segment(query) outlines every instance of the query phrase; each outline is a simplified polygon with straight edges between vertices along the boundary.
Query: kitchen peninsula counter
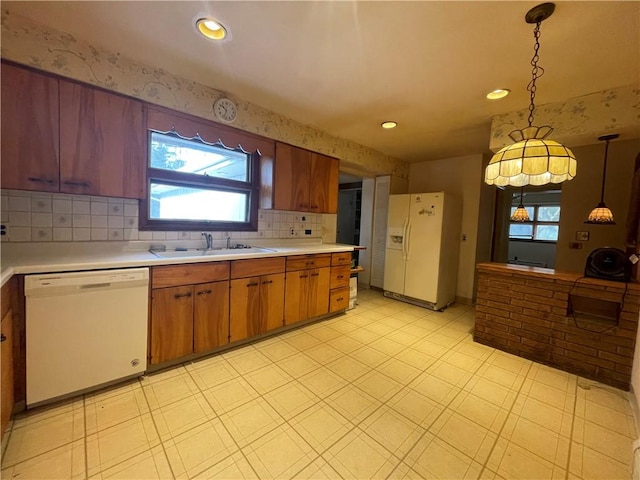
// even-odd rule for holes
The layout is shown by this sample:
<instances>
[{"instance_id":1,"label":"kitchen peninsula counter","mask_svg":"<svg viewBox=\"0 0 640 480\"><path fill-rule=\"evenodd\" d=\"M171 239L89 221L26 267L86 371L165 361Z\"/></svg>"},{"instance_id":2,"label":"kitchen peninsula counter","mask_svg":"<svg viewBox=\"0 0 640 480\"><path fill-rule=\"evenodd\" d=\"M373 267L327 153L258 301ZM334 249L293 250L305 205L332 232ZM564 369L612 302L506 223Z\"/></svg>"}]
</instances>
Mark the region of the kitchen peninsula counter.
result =
<instances>
[{"instance_id":1,"label":"kitchen peninsula counter","mask_svg":"<svg viewBox=\"0 0 640 480\"><path fill-rule=\"evenodd\" d=\"M551 269L498 263L482 263L477 265L478 283L474 340L492 347L627 390L629 386L640 307L640 284L620 282L585 277L579 273L557 272Z\"/></svg>"}]
</instances>

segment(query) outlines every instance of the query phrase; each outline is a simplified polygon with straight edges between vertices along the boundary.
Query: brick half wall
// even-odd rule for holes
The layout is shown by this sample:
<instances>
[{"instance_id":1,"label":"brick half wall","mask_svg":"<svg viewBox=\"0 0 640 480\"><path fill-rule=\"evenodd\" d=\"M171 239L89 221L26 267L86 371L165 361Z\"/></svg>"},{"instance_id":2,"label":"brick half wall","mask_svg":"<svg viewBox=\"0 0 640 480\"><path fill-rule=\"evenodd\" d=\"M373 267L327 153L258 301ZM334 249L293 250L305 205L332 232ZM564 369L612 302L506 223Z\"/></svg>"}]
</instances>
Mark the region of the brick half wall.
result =
<instances>
[{"instance_id":1,"label":"brick half wall","mask_svg":"<svg viewBox=\"0 0 640 480\"><path fill-rule=\"evenodd\" d=\"M474 341L535 361L608 384L629 391L640 306L640 285L636 283L624 283L583 277L579 274L560 273L550 269L492 263L478 264L478 284L474 334ZM620 303L621 308L617 320L601 321L571 313L569 295L585 298Z\"/></svg>"}]
</instances>

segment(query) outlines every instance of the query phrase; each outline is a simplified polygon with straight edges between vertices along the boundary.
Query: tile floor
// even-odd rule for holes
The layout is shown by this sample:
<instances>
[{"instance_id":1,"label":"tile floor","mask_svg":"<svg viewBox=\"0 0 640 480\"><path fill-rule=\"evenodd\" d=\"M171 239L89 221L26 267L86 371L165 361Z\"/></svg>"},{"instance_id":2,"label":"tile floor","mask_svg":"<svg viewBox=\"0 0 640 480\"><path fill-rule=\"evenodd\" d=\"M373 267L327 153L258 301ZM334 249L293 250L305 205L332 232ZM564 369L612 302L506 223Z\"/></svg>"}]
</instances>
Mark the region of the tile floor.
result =
<instances>
[{"instance_id":1,"label":"tile floor","mask_svg":"<svg viewBox=\"0 0 640 480\"><path fill-rule=\"evenodd\" d=\"M56 406L34 410L15 418L3 445L2 478L30 479L79 478L102 479L238 478L399 479L435 478L442 479L630 479L633 441L636 435L627 393L473 343L470 333L473 323L473 308L455 305L441 314L384 298L378 292L360 292L360 306L344 315L314 324L233 351L191 363L105 391L88 394Z\"/></svg>"}]
</instances>

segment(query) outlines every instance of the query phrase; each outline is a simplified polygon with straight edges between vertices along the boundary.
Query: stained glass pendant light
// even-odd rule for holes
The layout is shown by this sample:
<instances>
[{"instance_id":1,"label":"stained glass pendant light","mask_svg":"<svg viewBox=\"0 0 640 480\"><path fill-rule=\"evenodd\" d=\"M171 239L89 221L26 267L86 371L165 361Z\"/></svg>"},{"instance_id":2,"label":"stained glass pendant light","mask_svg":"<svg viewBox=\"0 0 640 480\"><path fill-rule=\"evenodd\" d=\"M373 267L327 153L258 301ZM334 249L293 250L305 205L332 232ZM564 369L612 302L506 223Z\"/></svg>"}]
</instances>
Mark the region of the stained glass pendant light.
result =
<instances>
[{"instance_id":1,"label":"stained glass pendant light","mask_svg":"<svg viewBox=\"0 0 640 480\"><path fill-rule=\"evenodd\" d=\"M596 224L615 225L615 220L612 212L606 205L604 201L604 195L606 176L607 158L608 154L609 142L619 137L619 134L610 134L598 138L599 141L605 141L605 147L603 171L600 202L598 204L590 213L587 220L583 223L590 224Z\"/></svg>"},{"instance_id":2,"label":"stained glass pendant light","mask_svg":"<svg viewBox=\"0 0 640 480\"><path fill-rule=\"evenodd\" d=\"M528 126L521 130L515 130L508 135L515 143L503 148L493 156L485 170L485 182L490 185L507 186L544 185L550 183L560 183L574 178L576 174L576 159L571 150L557 142L545 139L554 129L549 126L533 126L535 108L536 80L544 74L544 69L538 65L540 44L539 40L541 23L552 15L556 5L552 3L543 3L529 10L525 17L526 23L535 24L534 33L535 44L533 56L531 60L532 72L532 79L526 88L530 95Z\"/></svg>"},{"instance_id":3,"label":"stained glass pendant light","mask_svg":"<svg viewBox=\"0 0 640 480\"><path fill-rule=\"evenodd\" d=\"M521 187L520 192L520 201L518 206L510 218L510 221L514 222L518 222L522 223L531 221L527 211L523 205L523 187Z\"/></svg>"}]
</instances>

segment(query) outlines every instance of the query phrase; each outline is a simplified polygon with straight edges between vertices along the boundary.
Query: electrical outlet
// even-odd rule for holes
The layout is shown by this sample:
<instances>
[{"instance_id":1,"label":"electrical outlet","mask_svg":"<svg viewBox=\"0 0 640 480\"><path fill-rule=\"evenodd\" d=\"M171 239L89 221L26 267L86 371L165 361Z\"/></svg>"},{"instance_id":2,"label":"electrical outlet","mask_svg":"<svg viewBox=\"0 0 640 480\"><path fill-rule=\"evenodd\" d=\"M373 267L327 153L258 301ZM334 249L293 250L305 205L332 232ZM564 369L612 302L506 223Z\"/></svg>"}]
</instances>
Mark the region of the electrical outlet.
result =
<instances>
[{"instance_id":1,"label":"electrical outlet","mask_svg":"<svg viewBox=\"0 0 640 480\"><path fill-rule=\"evenodd\" d=\"M569 249L582 249L582 243L578 242L569 242Z\"/></svg>"},{"instance_id":2,"label":"electrical outlet","mask_svg":"<svg viewBox=\"0 0 640 480\"><path fill-rule=\"evenodd\" d=\"M462 233L461 236L461 241L467 241L467 235L466 233Z\"/></svg>"},{"instance_id":3,"label":"electrical outlet","mask_svg":"<svg viewBox=\"0 0 640 480\"><path fill-rule=\"evenodd\" d=\"M305 235L310 235L312 234L312 230L310 229L305 229Z\"/></svg>"},{"instance_id":4,"label":"electrical outlet","mask_svg":"<svg viewBox=\"0 0 640 480\"><path fill-rule=\"evenodd\" d=\"M293 236L295 235L295 231L294 228L291 228L290 231L290 235Z\"/></svg>"}]
</instances>

